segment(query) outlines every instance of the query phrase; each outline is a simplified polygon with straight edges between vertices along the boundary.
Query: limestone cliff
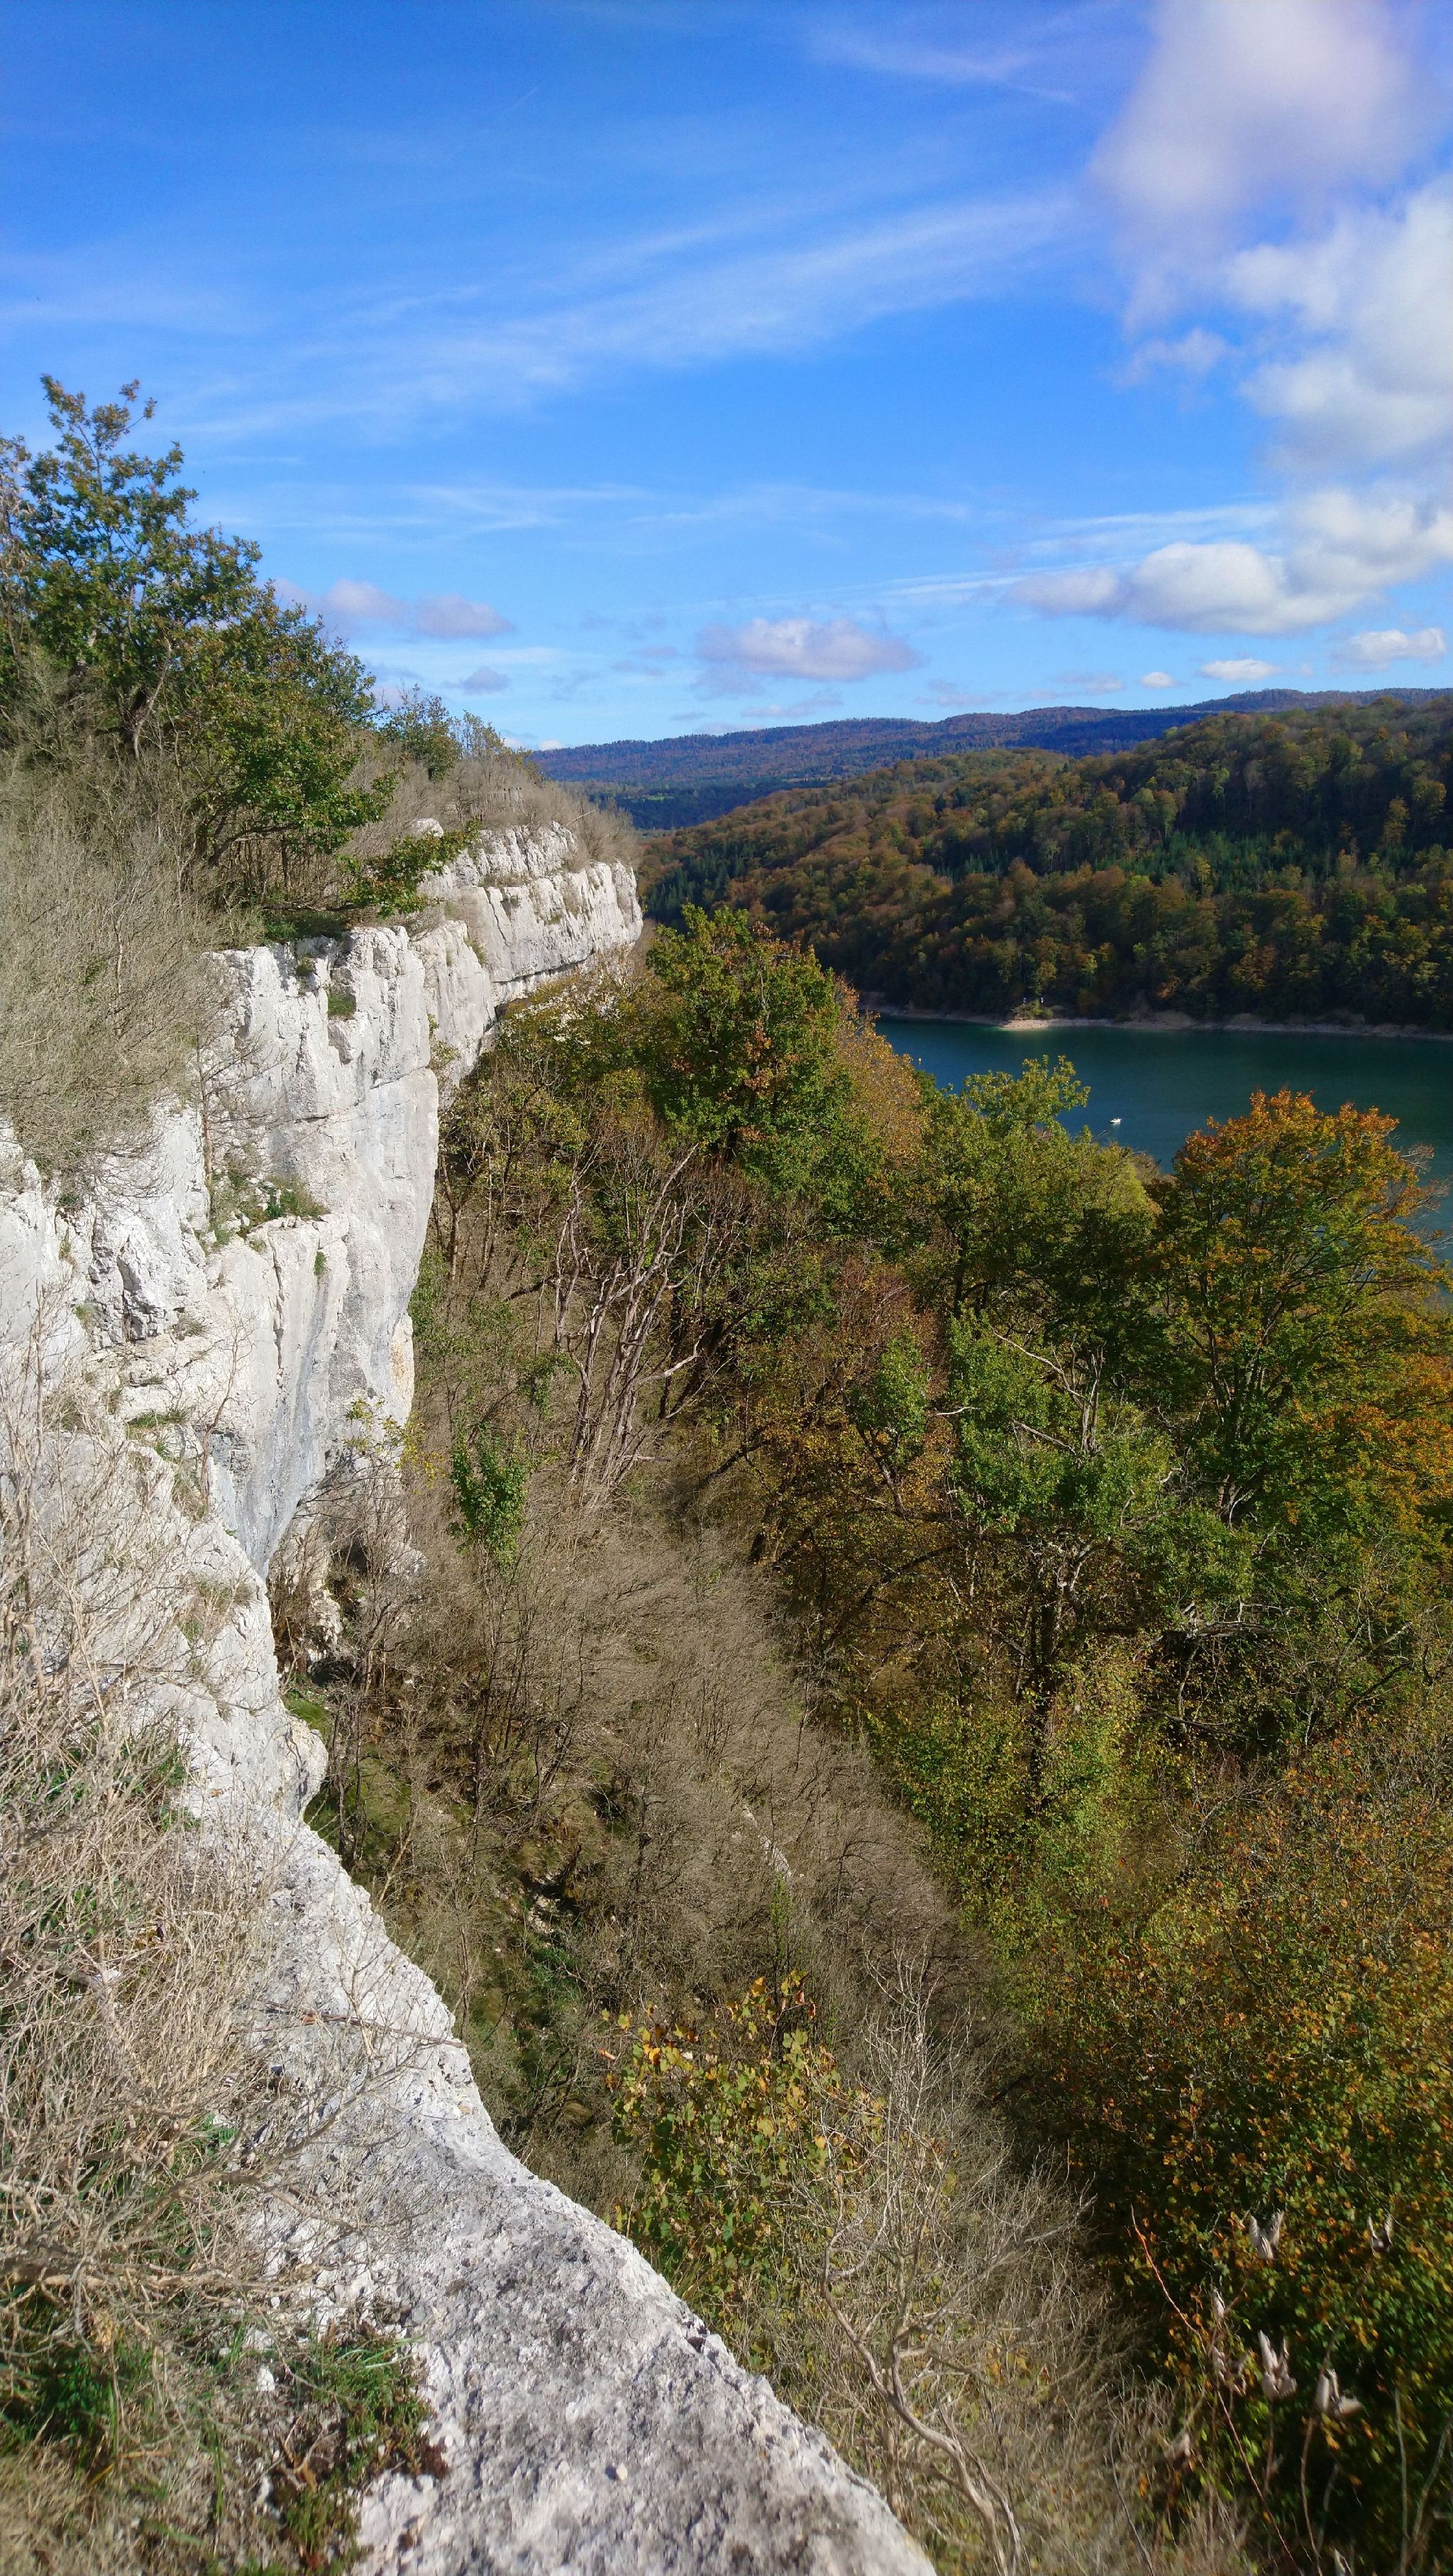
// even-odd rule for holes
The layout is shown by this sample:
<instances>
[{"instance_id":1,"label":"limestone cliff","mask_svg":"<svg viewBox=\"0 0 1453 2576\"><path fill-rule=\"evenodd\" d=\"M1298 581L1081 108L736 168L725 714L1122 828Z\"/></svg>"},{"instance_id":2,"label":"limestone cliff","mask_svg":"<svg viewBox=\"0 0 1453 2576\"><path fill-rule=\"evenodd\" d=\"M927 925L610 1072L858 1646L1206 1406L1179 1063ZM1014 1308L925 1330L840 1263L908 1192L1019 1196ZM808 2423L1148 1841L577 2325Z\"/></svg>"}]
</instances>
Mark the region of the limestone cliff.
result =
<instances>
[{"instance_id":1,"label":"limestone cliff","mask_svg":"<svg viewBox=\"0 0 1453 2576\"><path fill-rule=\"evenodd\" d=\"M114 1158L64 1204L15 1148L0 1165L0 1367L12 1386L37 1356L53 1382L78 1369L100 1388L149 1496L167 1567L169 1631L135 1685L180 1716L194 1750L198 1797L219 1833L246 1836L267 1869L270 1931L262 2024L278 2074L320 2105L313 2186L351 2216L343 2253L305 2216L290 2246L324 2308L387 2297L423 2347L449 2473L442 2481L386 2482L364 2509L367 2564L424 2571L751 2570L922 2571L925 2563L877 2497L727 2353L623 2239L520 2166L498 2143L438 1994L387 1940L367 1900L299 1817L321 1769L321 1745L282 1705L263 1578L294 1514L358 1441L409 1411L413 1370L408 1312L433 1188L441 1086L471 1064L505 1000L548 976L633 943L641 921L629 872L584 861L564 827L493 835L431 879L418 925L220 957L218 1021L191 1104L159 1114L144 1148Z\"/></svg>"}]
</instances>

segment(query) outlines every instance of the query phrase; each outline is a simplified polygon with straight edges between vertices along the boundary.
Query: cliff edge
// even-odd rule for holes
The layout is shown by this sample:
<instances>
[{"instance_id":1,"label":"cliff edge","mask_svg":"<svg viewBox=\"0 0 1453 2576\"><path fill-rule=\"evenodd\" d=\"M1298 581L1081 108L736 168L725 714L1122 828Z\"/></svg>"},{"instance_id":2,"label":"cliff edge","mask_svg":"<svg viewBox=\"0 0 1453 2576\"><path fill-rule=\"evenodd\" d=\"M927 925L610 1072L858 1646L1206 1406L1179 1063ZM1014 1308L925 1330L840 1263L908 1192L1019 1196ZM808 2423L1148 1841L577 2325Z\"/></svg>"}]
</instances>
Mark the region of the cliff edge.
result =
<instances>
[{"instance_id":1,"label":"cliff edge","mask_svg":"<svg viewBox=\"0 0 1453 2576\"><path fill-rule=\"evenodd\" d=\"M627 2242L519 2164L499 2143L438 1993L388 1940L368 1900L300 1817L322 1773L322 1745L282 1704L265 1587L266 1571L300 1507L380 1428L406 1419L412 1395L411 1297L432 1199L441 1090L470 1067L505 1001L549 977L632 945L641 919L629 871L584 858L564 826L489 834L424 884L429 906L413 925L221 956L217 1021L191 1104L159 1114L144 1145L97 1168L82 1194L61 1198L16 1148L0 1149L0 1376L88 1379L146 1497L165 1598L130 1688L180 1719L193 1752L196 1798L214 1833L254 1850L269 1893L259 2036L278 2084L309 2111L311 2203L347 2213L342 2238L303 2208L275 2259L301 2270L321 2314L386 2302L419 2344L448 2474L383 2482L363 2507L364 2565L463 2576L463 2572L810 2570L813 2576L921 2576L927 2564L876 2494L709 2334Z\"/></svg>"}]
</instances>

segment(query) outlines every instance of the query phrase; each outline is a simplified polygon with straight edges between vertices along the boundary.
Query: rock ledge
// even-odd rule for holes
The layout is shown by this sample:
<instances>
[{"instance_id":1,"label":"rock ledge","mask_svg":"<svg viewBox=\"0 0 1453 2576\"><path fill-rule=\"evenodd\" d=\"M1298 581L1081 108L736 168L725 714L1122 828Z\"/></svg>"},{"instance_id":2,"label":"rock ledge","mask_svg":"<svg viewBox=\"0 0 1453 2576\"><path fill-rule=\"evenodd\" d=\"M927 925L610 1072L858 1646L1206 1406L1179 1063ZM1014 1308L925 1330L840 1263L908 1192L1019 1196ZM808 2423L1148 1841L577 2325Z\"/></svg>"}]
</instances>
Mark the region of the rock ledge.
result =
<instances>
[{"instance_id":1,"label":"rock ledge","mask_svg":"<svg viewBox=\"0 0 1453 2576\"><path fill-rule=\"evenodd\" d=\"M322 1745L282 1705L264 1579L293 1515L360 1439L407 1416L413 1389L408 1306L424 1241L437 1153L440 1086L471 1066L504 1001L548 976L632 945L641 921L630 872L584 860L566 830L494 835L437 874L420 927L223 955L221 1028L194 1106L159 1114L145 1148L111 1161L64 1207L16 1149L0 1147L0 1374L20 1372L39 1350L52 1383L77 1369L103 1392L114 1429L149 1491L172 1625L148 1684L155 1704L177 1712L194 1747L198 1797L218 1833L247 1838L268 1873L270 1934L265 2009L273 2062L329 2110L312 2155L314 2187L352 2212L346 2258L314 2276L324 2302L390 2301L419 2340L449 2472L442 2480L384 2480L363 2507L365 2566L439 2576L798 2570L809 2576L923 2576L927 2565L875 2492L732 2357L625 2240L522 2167L499 2143L436 1990L389 1942L368 1900L299 1817L322 1771Z\"/></svg>"}]
</instances>

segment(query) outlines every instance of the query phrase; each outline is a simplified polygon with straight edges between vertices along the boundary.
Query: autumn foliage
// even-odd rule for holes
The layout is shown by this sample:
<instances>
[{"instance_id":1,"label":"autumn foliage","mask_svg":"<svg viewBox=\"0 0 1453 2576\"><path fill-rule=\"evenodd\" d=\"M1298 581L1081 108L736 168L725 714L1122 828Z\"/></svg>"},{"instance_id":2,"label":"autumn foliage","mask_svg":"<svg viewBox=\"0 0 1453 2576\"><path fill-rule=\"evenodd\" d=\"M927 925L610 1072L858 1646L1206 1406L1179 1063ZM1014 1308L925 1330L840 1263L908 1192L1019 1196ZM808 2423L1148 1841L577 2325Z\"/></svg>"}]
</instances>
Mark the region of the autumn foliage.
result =
<instances>
[{"instance_id":1,"label":"autumn foliage","mask_svg":"<svg viewBox=\"0 0 1453 2576\"><path fill-rule=\"evenodd\" d=\"M447 1439L469 1583L514 1599L545 1483L592 1533L650 1496L769 1586L804 1697L803 1737L873 1761L957 1916L954 1975L923 2004L915 2063L960 2062L992 2039L994 2120L1014 2120L1014 2146L954 2146L931 2084L910 2120L830 1947L796 1949L810 1914L734 1753L743 1805L724 1869L770 1878L771 1972L714 1973L682 1929L680 1975L613 1983L596 2024L610 2091L611 2205L689 2300L857 2447L925 2532L952 2529L964 2566L1024 2564L1035 2513L1046 2565L1080 2566L1107 2530L1166 2569L1218 2512L1269 2568L1442 2570L1453 2563L1453 2268L1446 2253L1453 2048L1453 1836L1448 1820L1453 1321L1428 1192L1384 1116L1280 1092L1191 1137L1167 1172L1092 1137L1073 1065L1036 1062L944 1092L893 1055L821 963L741 914L686 909L631 980L541 998L516 1011L451 1117L427 1298L458 1316ZM1107 2469L1107 2388L1061 2326L1091 2252L1121 2305L1141 2385L1134 2473ZM1033 2289L1037 2221L1003 2215L1048 2152L1085 2198L1060 2286ZM587 1835L655 1844L662 1804L644 1752L624 1790L619 1756L594 1788ZM1074 2454L1098 2502L1050 2512L1054 2457ZM528 1814L549 1815L556 1739L543 1719ZM1004 2279L975 2252L989 2208L1005 2217ZM508 1468L510 1540L490 1520Z\"/></svg>"}]
</instances>

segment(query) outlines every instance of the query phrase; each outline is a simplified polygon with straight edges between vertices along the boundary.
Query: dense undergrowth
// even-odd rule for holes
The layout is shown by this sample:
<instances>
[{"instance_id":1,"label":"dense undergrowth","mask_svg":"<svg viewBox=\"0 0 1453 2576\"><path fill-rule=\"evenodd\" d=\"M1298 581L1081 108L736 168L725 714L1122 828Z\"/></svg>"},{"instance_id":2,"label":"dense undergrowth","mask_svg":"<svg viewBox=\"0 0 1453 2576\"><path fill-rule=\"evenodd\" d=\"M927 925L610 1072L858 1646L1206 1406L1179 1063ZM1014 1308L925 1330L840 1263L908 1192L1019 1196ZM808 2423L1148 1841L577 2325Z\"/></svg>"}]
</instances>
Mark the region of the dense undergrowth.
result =
<instances>
[{"instance_id":1,"label":"dense undergrowth","mask_svg":"<svg viewBox=\"0 0 1453 2576\"><path fill-rule=\"evenodd\" d=\"M401 1462L407 1522L389 1488L345 1488L279 1570L274 1617L297 1674L293 1705L331 1730L330 1777L313 1815L452 2003L501 2133L534 2166L629 2230L687 2297L879 2484L944 2566L1129 2567L1145 2546L1165 2569L1238 2565L1230 2539L1194 2514L1172 2531L1163 2401L1134 2374L1105 2290L1092 2279L1064 2166L1032 2173L1015 2156L992 2097L1009 2069L981 1955L933 1869L924 1833L886 1794L866 1746L833 1719L828 1683L781 1635L779 1582L751 1557L755 1519L724 1434L746 1345L822 1299L804 1273L805 1211L688 1152L572 1055L629 1005L606 983L592 994L512 1013L486 1072L455 1104L416 1314L419 1397ZM852 1027L843 1054L866 1098L898 1081L886 1050ZM319 1628L317 1575L329 1563L347 1618L341 1641Z\"/></svg>"},{"instance_id":2,"label":"dense undergrowth","mask_svg":"<svg viewBox=\"0 0 1453 2576\"><path fill-rule=\"evenodd\" d=\"M421 1396L403 1477L428 1576L411 1598L399 1532L345 1530L352 1642L310 1648L303 1576L284 1619L334 1734L324 1821L459 2008L486 2095L519 2150L629 2228L718 2328L875 2476L946 2566L1217 2565L1438 2569L1451 2564L1452 2313L1443 2262L1449 1910L1446 1553L1453 1484L1453 1348L1439 1262L1413 1227L1421 1186L1379 1117L1281 1096L1190 1140L1167 1175L1073 1130L1074 1074L1037 1065L945 1096L891 1055L814 962L727 912L657 937L641 974L520 1007L451 1113L417 1318Z\"/></svg>"},{"instance_id":3,"label":"dense undergrowth","mask_svg":"<svg viewBox=\"0 0 1453 2576\"><path fill-rule=\"evenodd\" d=\"M852 782L786 793L653 845L649 907L660 920L678 920L685 902L752 908L779 933L808 940L827 965L894 1002L994 1016L1028 1007L1089 1016L1168 1009L1211 1020L1242 1014L1387 1021L1439 1029L1453 1028L1453 863L1449 860L1450 718L1447 699L1413 710L1391 699L1379 704L1208 718L1134 752L1074 761L1032 750L907 762Z\"/></svg>"}]
</instances>

